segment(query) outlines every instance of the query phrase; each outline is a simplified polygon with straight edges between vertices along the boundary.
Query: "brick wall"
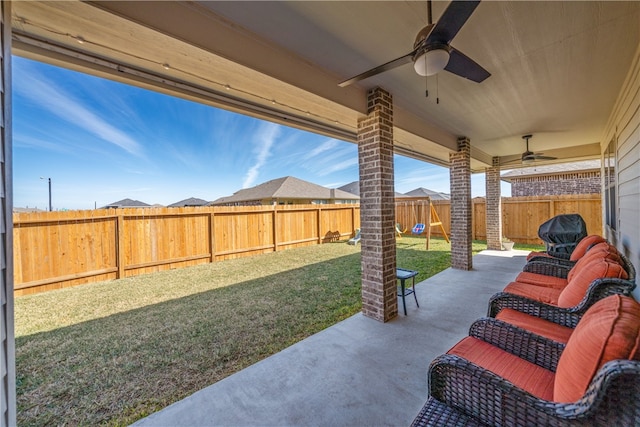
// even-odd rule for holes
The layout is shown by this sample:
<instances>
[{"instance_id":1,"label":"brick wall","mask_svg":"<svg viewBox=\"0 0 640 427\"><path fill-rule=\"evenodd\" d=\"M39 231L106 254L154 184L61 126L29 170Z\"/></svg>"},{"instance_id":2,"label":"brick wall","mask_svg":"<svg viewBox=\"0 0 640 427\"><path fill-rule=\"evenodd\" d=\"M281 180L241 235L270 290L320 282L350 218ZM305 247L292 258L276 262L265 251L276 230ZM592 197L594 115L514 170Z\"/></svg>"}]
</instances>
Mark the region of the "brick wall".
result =
<instances>
[{"instance_id":1,"label":"brick wall","mask_svg":"<svg viewBox=\"0 0 640 427\"><path fill-rule=\"evenodd\" d=\"M396 278L395 206L393 155L393 115L392 98L389 93L379 88L375 88L368 92L368 115L358 121L358 141L361 229L362 305L362 312L366 316L385 322L397 316L398 312Z\"/></svg>"},{"instance_id":2,"label":"brick wall","mask_svg":"<svg viewBox=\"0 0 640 427\"><path fill-rule=\"evenodd\" d=\"M471 190L470 167L470 140L465 137L458 139L458 151L455 153L450 153L450 180L451 202L451 264L453 268L468 270L472 269L472 209Z\"/></svg>"},{"instance_id":3,"label":"brick wall","mask_svg":"<svg viewBox=\"0 0 640 427\"><path fill-rule=\"evenodd\" d=\"M548 175L517 178L512 178L511 193L513 197L528 196L556 195L575 194L599 194L601 191L601 186L600 171L593 171L589 172L576 172Z\"/></svg>"}]
</instances>

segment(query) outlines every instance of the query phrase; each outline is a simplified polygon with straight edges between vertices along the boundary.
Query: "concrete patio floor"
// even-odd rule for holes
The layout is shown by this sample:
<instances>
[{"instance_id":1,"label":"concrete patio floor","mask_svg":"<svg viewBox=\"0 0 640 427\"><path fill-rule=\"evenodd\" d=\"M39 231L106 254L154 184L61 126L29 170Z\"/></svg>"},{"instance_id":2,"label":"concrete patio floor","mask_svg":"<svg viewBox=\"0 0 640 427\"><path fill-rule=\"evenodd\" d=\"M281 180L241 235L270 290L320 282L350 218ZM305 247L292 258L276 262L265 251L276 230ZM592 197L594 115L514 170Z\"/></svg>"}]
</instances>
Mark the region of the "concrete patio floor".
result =
<instances>
[{"instance_id":1,"label":"concrete patio floor","mask_svg":"<svg viewBox=\"0 0 640 427\"><path fill-rule=\"evenodd\" d=\"M402 304L399 298L399 316L386 324L357 314L147 417L136 422L135 426L379 426L385 425L398 426L409 425L427 399L426 371L431 360L445 351L467 334L469 326L475 319L486 315L489 297L500 290L522 270L527 252L517 250L505 252L487 250L473 257L473 271L446 270L416 285L419 309L411 295L407 299L407 316L403 315Z\"/></svg>"}]
</instances>

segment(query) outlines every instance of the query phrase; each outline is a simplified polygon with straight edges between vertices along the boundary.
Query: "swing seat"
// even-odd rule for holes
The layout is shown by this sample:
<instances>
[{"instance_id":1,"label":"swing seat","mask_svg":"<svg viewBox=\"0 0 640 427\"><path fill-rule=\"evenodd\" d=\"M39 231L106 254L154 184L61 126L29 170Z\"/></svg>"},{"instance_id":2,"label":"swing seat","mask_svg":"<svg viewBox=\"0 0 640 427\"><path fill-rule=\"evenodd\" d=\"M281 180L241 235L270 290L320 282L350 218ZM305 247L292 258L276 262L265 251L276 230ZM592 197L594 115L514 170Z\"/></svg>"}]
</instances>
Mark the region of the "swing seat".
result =
<instances>
[{"instance_id":1,"label":"swing seat","mask_svg":"<svg viewBox=\"0 0 640 427\"><path fill-rule=\"evenodd\" d=\"M419 235L424 231L425 225L421 223L417 223L412 229L412 234Z\"/></svg>"}]
</instances>

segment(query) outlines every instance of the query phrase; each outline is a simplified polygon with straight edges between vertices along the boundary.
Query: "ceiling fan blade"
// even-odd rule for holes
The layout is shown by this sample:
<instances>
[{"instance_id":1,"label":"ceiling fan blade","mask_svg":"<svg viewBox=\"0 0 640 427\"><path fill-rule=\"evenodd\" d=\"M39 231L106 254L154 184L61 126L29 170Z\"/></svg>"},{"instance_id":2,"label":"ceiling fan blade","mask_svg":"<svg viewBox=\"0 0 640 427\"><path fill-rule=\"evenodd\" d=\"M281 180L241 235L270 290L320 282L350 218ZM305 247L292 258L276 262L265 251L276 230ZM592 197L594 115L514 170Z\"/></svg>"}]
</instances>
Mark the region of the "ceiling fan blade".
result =
<instances>
[{"instance_id":1,"label":"ceiling fan blade","mask_svg":"<svg viewBox=\"0 0 640 427\"><path fill-rule=\"evenodd\" d=\"M489 72L470 58L452 47L450 53L450 57L445 69L445 70L478 83L482 82L491 75Z\"/></svg>"},{"instance_id":2,"label":"ceiling fan blade","mask_svg":"<svg viewBox=\"0 0 640 427\"><path fill-rule=\"evenodd\" d=\"M547 156L541 155L543 154L531 153L524 153L522 156L522 160L523 162L527 162L539 160L556 160L557 158L558 157Z\"/></svg>"},{"instance_id":3,"label":"ceiling fan blade","mask_svg":"<svg viewBox=\"0 0 640 427\"><path fill-rule=\"evenodd\" d=\"M501 156L500 163L500 165L503 166L507 166L513 164L518 164L522 162L522 159L518 157L518 158L509 159L509 158L513 156L507 156L508 159L507 159L503 160Z\"/></svg>"},{"instance_id":4,"label":"ceiling fan blade","mask_svg":"<svg viewBox=\"0 0 640 427\"><path fill-rule=\"evenodd\" d=\"M426 44L439 43L448 45L472 14L480 2L479 0L475 1L457 1L453 0L447 7L426 40Z\"/></svg>"},{"instance_id":5,"label":"ceiling fan blade","mask_svg":"<svg viewBox=\"0 0 640 427\"><path fill-rule=\"evenodd\" d=\"M412 62L412 58L415 53L415 49L414 51L381 65L360 74L351 78L340 83L339 84L340 87L345 87L353 83L363 80L367 78Z\"/></svg>"}]
</instances>

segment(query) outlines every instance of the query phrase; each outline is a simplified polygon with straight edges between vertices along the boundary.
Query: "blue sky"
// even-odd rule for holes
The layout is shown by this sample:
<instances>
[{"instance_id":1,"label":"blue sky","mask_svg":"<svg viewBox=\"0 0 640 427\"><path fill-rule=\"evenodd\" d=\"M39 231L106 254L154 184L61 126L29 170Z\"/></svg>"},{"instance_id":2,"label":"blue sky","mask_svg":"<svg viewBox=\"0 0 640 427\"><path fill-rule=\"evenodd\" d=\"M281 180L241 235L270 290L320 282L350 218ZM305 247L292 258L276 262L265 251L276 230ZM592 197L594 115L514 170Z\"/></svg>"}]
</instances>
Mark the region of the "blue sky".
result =
<instances>
[{"instance_id":1,"label":"blue sky","mask_svg":"<svg viewBox=\"0 0 640 427\"><path fill-rule=\"evenodd\" d=\"M354 144L255 119L227 111L13 56L13 110L14 206L46 209L48 204L47 177L52 179L52 204L54 209L93 209L126 198L167 205L189 197L213 200L269 180L289 175L331 188L358 180L357 148ZM395 156L395 191L407 192L419 187L449 193L449 174L448 169L400 156ZM484 175L473 175L472 182L474 196L484 195Z\"/></svg>"}]
</instances>

